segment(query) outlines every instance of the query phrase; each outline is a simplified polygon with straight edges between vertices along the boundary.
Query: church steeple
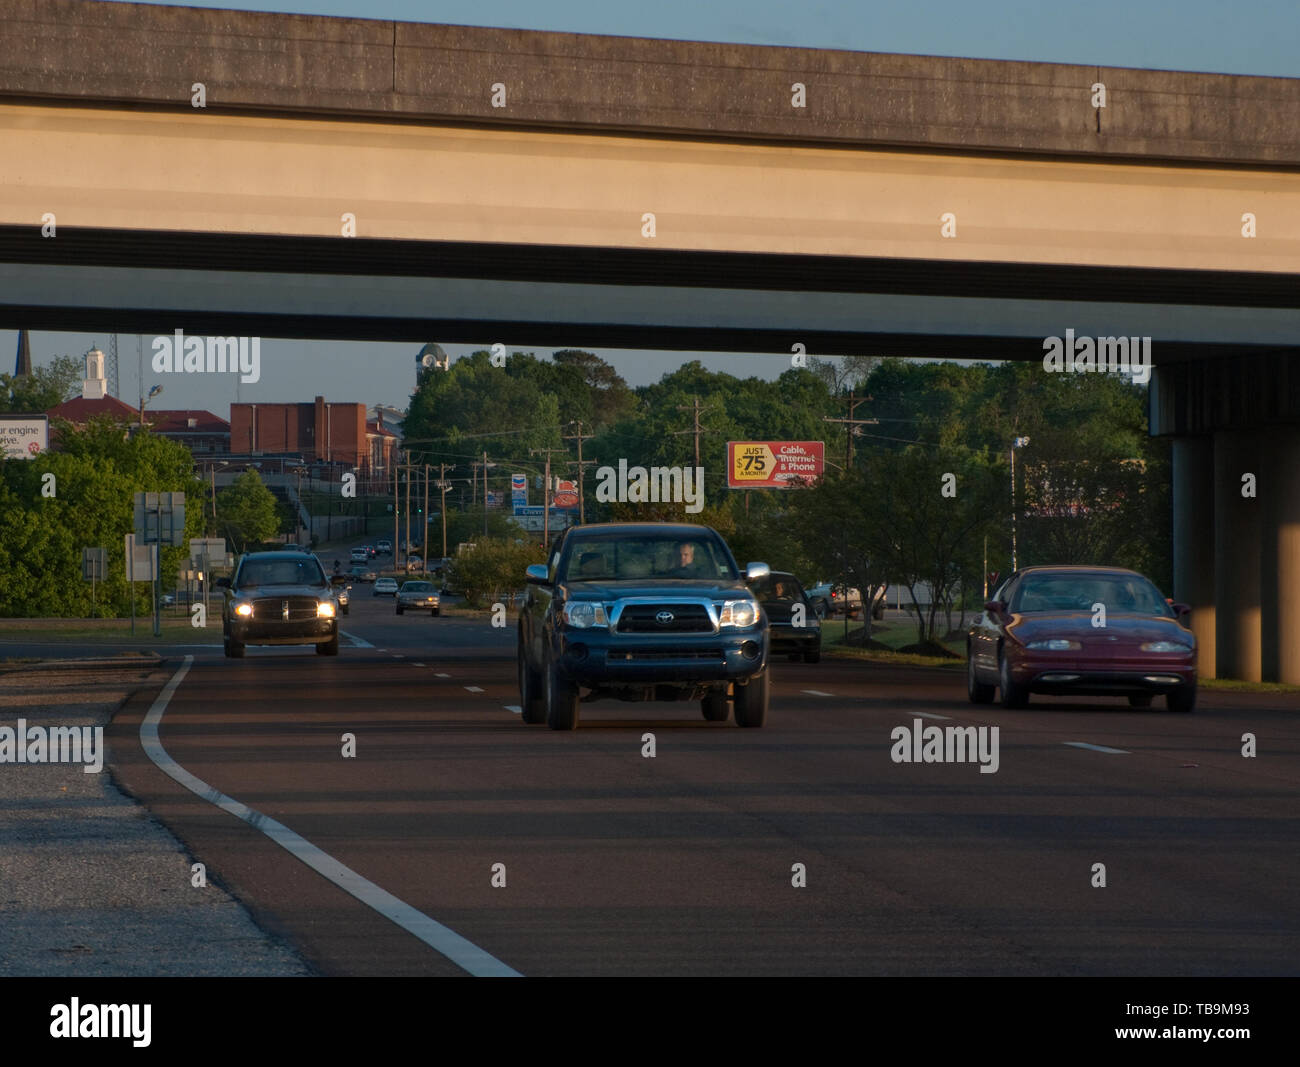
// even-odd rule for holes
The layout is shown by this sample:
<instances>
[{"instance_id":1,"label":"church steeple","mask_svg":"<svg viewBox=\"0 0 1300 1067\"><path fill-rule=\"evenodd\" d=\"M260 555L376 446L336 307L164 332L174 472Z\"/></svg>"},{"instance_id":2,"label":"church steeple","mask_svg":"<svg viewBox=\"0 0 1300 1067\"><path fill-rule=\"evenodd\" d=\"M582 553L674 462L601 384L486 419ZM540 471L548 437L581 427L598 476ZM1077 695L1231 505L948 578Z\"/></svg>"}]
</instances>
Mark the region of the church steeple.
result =
<instances>
[{"instance_id":1,"label":"church steeple","mask_svg":"<svg viewBox=\"0 0 1300 1067\"><path fill-rule=\"evenodd\" d=\"M17 354L15 365L15 377L32 375L32 365L28 330L19 330Z\"/></svg>"}]
</instances>

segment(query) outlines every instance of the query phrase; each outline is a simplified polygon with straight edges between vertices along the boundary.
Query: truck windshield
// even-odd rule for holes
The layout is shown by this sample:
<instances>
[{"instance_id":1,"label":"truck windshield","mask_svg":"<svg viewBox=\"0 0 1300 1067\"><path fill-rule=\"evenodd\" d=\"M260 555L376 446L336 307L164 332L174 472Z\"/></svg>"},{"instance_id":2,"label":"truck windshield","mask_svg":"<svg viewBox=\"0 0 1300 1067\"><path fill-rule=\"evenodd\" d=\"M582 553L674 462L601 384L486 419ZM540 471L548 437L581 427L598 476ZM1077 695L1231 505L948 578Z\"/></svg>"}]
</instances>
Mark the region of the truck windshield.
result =
<instances>
[{"instance_id":1,"label":"truck windshield","mask_svg":"<svg viewBox=\"0 0 1300 1067\"><path fill-rule=\"evenodd\" d=\"M714 538L705 533L695 535L608 534L574 539L570 545L562 581L599 581L649 579L708 579L738 581L739 575L727 552Z\"/></svg>"},{"instance_id":2,"label":"truck windshield","mask_svg":"<svg viewBox=\"0 0 1300 1067\"><path fill-rule=\"evenodd\" d=\"M315 558L295 559L248 560L240 567L237 584L241 588L251 588L278 585L321 586L326 584L324 573Z\"/></svg>"}]
</instances>

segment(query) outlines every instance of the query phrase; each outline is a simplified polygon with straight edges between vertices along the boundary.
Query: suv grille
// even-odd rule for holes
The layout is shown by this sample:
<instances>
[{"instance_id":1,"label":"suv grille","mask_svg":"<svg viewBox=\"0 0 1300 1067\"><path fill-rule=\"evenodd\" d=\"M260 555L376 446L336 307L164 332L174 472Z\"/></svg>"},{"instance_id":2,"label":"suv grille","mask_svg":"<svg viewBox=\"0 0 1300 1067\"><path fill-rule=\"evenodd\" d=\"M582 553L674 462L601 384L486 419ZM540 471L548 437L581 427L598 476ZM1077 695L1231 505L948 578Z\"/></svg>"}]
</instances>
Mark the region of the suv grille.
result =
<instances>
[{"instance_id":1,"label":"suv grille","mask_svg":"<svg viewBox=\"0 0 1300 1067\"><path fill-rule=\"evenodd\" d=\"M621 633L714 633L714 626L705 607L700 604L677 603L659 604L625 604L619 620L617 631ZM663 611L673 616L670 621L660 622L657 617Z\"/></svg>"}]
</instances>

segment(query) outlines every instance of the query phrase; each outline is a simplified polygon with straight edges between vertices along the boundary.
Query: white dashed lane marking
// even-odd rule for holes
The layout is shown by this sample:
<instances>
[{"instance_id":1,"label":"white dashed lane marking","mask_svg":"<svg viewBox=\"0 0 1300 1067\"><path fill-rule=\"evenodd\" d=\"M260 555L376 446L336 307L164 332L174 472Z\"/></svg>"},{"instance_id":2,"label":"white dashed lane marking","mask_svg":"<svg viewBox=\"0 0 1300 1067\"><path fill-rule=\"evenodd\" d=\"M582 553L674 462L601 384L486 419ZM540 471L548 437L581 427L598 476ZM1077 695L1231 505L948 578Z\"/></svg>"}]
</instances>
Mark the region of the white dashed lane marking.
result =
<instances>
[{"instance_id":1,"label":"white dashed lane marking","mask_svg":"<svg viewBox=\"0 0 1300 1067\"><path fill-rule=\"evenodd\" d=\"M340 634L345 637L353 643L353 647L370 648L374 648L375 646L356 635L349 632L340 631Z\"/></svg>"},{"instance_id":2,"label":"white dashed lane marking","mask_svg":"<svg viewBox=\"0 0 1300 1067\"><path fill-rule=\"evenodd\" d=\"M1080 742L1064 742L1067 746L1080 748L1110 754L1131 754L1126 750L1119 749Z\"/></svg>"},{"instance_id":3,"label":"white dashed lane marking","mask_svg":"<svg viewBox=\"0 0 1300 1067\"><path fill-rule=\"evenodd\" d=\"M281 823L220 792L183 768L168 755L159 738L159 727L168 704L188 672L195 658L187 654L182 665L164 687L141 723L140 732L141 743L150 759L166 774L194 794L254 827L324 877L443 955L473 976L518 977L519 973L449 928L437 922L349 868Z\"/></svg>"},{"instance_id":4,"label":"white dashed lane marking","mask_svg":"<svg viewBox=\"0 0 1300 1067\"><path fill-rule=\"evenodd\" d=\"M468 691L472 693L479 693L484 692L484 689L476 686L465 686L464 688Z\"/></svg>"},{"instance_id":5,"label":"white dashed lane marking","mask_svg":"<svg viewBox=\"0 0 1300 1067\"><path fill-rule=\"evenodd\" d=\"M805 689L801 691L806 694L824 697L830 697L835 694L809 689Z\"/></svg>"},{"instance_id":6,"label":"white dashed lane marking","mask_svg":"<svg viewBox=\"0 0 1300 1067\"><path fill-rule=\"evenodd\" d=\"M508 705L503 707L514 714L522 714L522 706Z\"/></svg>"},{"instance_id":7,"label":"white dashed lane marking","mask_svg":"<svg viewBox=\"0 0 1300 1067\"><path fill-rule=\"evenodd\" d=\"M450 674L439 672L434 676L441 678L450 678Z\"/></svg>"},{"instance_id":8,"label":"white dashed lane marking","mask_svg":"<svg viewBox=\"0 0 1300 1067\"><path fill-rule=\"evenodd\" d=\"M918 717L949 721L950 717L933 713L929 713L917 711L911 713L915 716Z\"/></svg>"}]
</instances>

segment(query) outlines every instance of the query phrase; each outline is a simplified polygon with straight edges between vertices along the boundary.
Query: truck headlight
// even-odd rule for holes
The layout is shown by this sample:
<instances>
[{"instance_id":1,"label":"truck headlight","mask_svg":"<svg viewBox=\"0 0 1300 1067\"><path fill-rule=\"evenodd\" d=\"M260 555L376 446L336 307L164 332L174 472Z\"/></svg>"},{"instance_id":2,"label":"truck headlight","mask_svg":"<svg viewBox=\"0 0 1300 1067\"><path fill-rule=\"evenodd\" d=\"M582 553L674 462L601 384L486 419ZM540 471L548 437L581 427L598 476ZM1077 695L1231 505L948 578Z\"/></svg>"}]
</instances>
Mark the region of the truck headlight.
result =
<instances>
[{"instance_id":1,"label":"truck headlight","mask_svg":"<svg viewBox=\"0 0 1300 1067\"><path fill-rule=\"evenodd\" d=\"M725 626L739 628L747 628L752 626L757 622L759 609L756 600L747 600L724 601L719 616L719 626Z\"/></svg>"},{"instance_id":2,"label":"truck headlight","mask_svg":"<svg viewBox=\"0 0 1300 1067\"><path fill-rule=\"evenodd\" d=\"M1031 650L1051 650L1056 651L1075 650L1081 650L1082 646L1079 641L1064 639L1049 639L1044 640L1028 642L1025 647Z\"/></svg>"},{"instance_id":3,"label":"truck headlight","mask_svg":"<svg viewBox=\"0 0 1300 1067\"><path fill-rule=\"evenodd\" d=\"M235 606L235 614L241 617L251 617L253 613L253 608L251 604L245 603L240 603Z\"/></svg>"},{"instance_id":4,"label":"truck headlight","mask_svg":"<svg viewBox=\"0 0 1300 1067\"><path fill-rule=\"evenodd\" d=\"M609 626L603 604L584 601L567 602L563 608L563 618L566 625L579 629L585 629L597 626Z\"/></svg>"},{"instance_id":5,"label":"truck headlight","mask_svg":"<svg viewBox=\"0 0 1300 1067\"><path fill-rule=\"evenodd\" d=\"M335 608L333 603L329 601L318 602L317 611L317 617L332 618L335 614Z\"/></svg>"}]
</instances>

